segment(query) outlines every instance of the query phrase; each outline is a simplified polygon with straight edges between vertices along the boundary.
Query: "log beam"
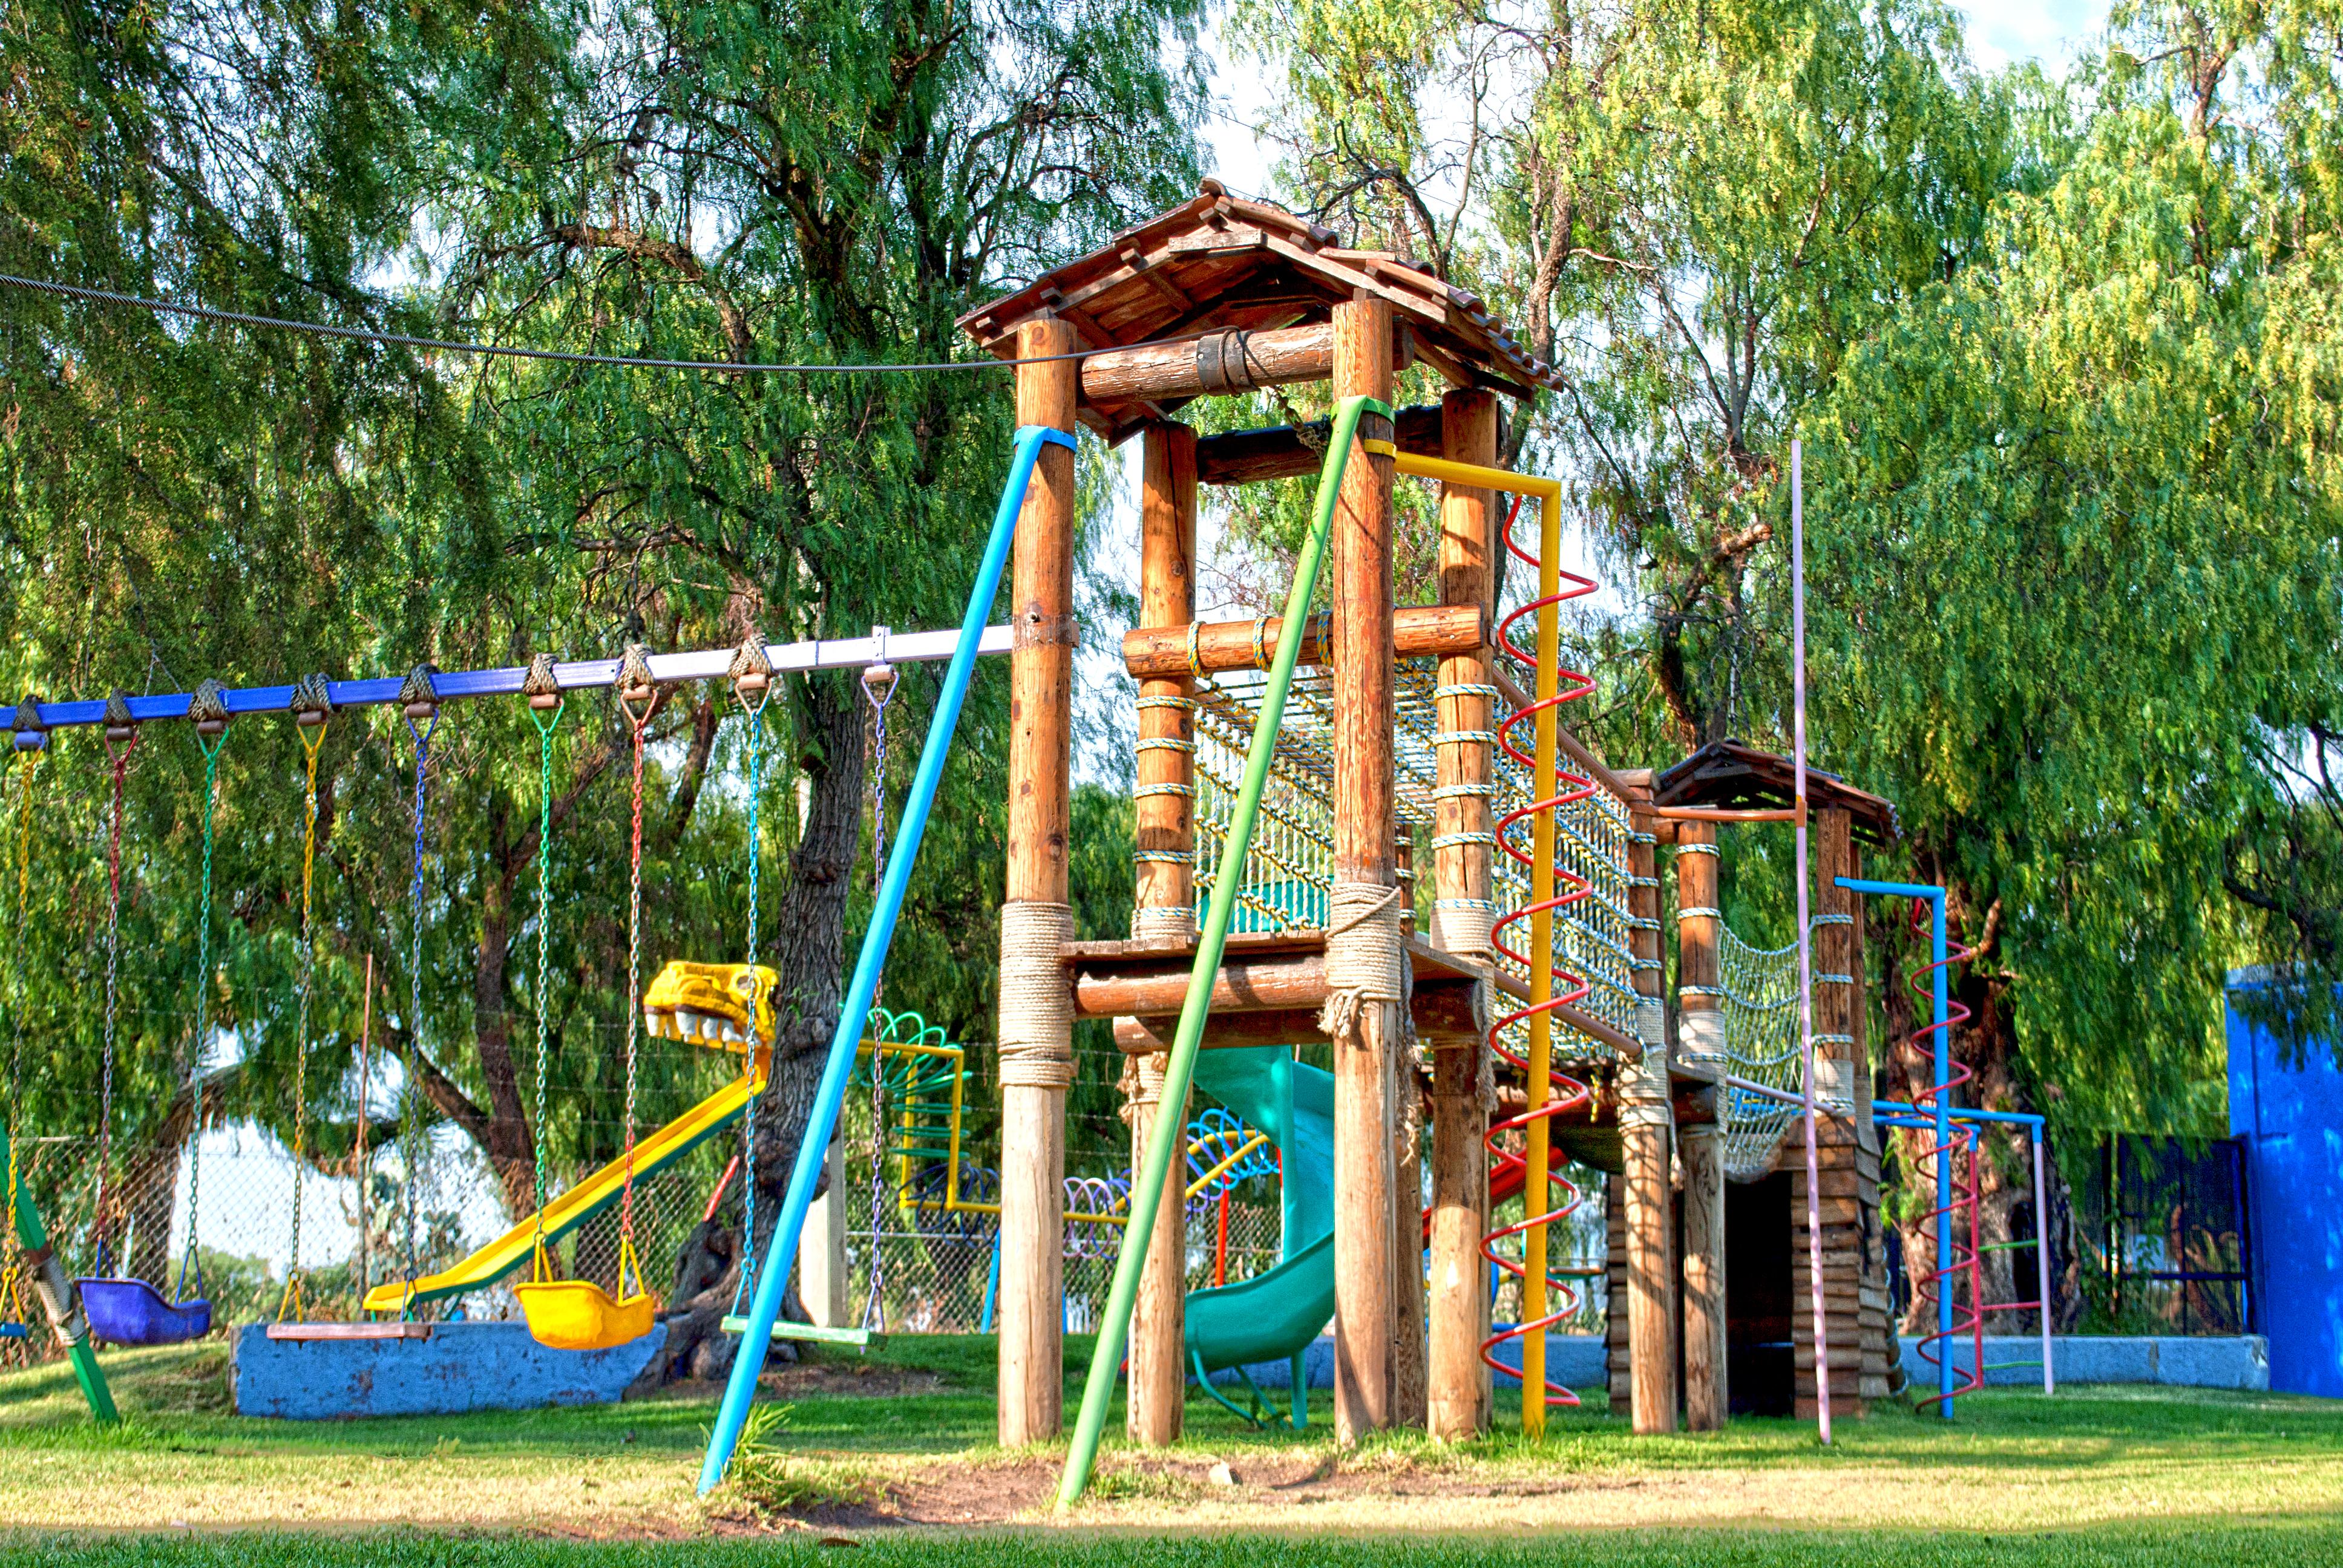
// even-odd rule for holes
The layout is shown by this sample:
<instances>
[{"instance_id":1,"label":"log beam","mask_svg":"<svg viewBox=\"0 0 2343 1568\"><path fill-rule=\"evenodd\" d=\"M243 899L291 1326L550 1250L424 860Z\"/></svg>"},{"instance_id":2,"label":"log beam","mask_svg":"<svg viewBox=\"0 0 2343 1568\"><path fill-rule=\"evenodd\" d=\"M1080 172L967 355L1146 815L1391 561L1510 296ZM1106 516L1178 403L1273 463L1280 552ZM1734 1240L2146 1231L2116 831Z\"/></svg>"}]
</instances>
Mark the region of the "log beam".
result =
<instances>
[{"instance_id":1,"label":"log beam","mask_svg":"<svg viewBox=\"0 0 2343 1568\"><path fill-rule=\"evenodd\" d=\"M1191 340L1143 345L1093 354L1081 361L1080 384L1082 402L1094 406L1177 401L1206 395L1242 392L1265 387L1325 380L1334 367L1336 327L1330 323L1262 330L1213 332ZM1383 346L1384 363L1390 363L1390 344Z\"/></svg>"},{"instance_id":2,"label":"log beam","mask_svg":"<svg viewBox=\"0 0 2343 1568\"><path fill-rule=\"evenodd\" d=\"M1320 470L1323 455L1307 444L1292 426L1281 426L1224 433L1202 438L1198 446L1199 479L1205 485L1222 486L1313 476ZM1405 454L1432 457L1447 455L1443 444L1443 407L1413 406L1398 410L1395 421L1397 447Z\"/></svg>"},{"instance_id":3,"label":"log beam","mask_svg":"<svg viewBox=\"0 0 2343 1568\"><path fill-rule=\"evenodd\" d=\"M1192 638L1188 624L1154 622L1126 632L1121 646L1126 672L1140 679L1190 676L1196 665L1208 673L1265 667L1282 633L1283 618L1273 616L1252 619L1201 623ZM1470 655L1485 647L1489 619L1481 605L1442 605L1401 608L1394 612L1394 648L1399 657ZM1306 625L1299 660L1302 665L1323 666L1331 662L1331 623L1322 614Z\"/></svg>"}]
</instances>

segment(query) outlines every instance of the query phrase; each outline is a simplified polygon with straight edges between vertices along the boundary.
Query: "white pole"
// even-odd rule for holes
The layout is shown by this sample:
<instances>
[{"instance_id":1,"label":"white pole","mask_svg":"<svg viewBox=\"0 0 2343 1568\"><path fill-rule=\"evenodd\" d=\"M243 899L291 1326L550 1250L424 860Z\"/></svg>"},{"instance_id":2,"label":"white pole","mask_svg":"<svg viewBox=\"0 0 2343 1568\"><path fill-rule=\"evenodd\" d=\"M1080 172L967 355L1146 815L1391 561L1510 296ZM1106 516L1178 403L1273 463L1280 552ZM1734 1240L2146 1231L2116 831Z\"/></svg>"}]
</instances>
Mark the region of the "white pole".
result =
<instances>
[{"instance_id":1,"label":"white pole","mask_svg":"<svg viewBox=\"0 0 2343 1568\"><path fill-rule=\"evenodd\" d=\"M1830 1374L1821 1230L1811 979L1809 859L1806 765L1805 627L1802 471L1802 441L1791 443L1794 748L1795 805L1795 864L1804 1141L1806 1183L1805 1208L1819 1440L1827 1446L1832 1441Z\"/></svg>"}]
</instances>

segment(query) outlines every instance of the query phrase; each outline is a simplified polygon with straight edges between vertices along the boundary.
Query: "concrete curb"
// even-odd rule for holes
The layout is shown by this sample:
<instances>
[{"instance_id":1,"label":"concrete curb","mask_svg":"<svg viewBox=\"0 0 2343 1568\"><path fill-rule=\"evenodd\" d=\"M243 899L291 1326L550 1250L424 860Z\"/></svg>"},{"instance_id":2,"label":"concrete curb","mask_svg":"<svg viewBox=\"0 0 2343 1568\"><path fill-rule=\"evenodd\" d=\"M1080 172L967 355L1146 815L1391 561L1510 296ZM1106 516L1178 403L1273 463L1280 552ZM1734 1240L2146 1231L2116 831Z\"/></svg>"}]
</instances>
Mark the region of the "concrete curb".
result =
<instances>
[{"instance_id":1,"label":"concrete curb","mask_svg":"<svg viewBox=\"0 0 2343 1568\"><path fill-rule=\"evenodd\" d=\"M299 1420L440 1414L614 1402L663 1347L668 1329L660 1323L641 1339L616 1349L586 1352L556 1350L537 1343L520 1322L435 1323L429 1338L403 1340L270 1340L263 1324L235 1329L230 1359L234 1406L238 1414Z\"/></svg>"}]
</instances>

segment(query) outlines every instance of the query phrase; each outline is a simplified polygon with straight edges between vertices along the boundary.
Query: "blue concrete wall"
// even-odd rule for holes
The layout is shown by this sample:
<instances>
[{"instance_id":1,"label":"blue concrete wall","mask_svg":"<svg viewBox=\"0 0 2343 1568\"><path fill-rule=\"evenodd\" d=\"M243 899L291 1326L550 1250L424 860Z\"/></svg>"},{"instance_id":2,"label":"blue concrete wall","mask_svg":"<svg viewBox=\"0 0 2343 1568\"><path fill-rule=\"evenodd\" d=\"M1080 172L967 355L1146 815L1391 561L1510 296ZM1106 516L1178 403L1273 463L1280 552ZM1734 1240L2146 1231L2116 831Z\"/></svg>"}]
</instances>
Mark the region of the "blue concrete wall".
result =
<instances>
[{"instance_id":1,"label":"blue concrete wall","mask_svg":"<svg viewBox=\"0 0 2343 1568\"><path fill-rule=\"evenodd\" d=\"M616 1402L663 1346L667 1331L662 1323L639 1341L612 1350L584 1352L550 1349L533 1341L524 1322L462 1322L435 1324L430 1338L419 1340L269 1340L263 1325L246 1325L234 1331L230 1377L237 1413L298 1420L452 1413Z\"/></svg>"},{"instance_id":2,"label":"blue concrete wall","mask_svg":"<svg viewBox=\"0 0 2343 1568\"><path fill-rule=\"evenodd\" d=\"M2057 1387L2095 1383L2140 1383L2254 1391L2271 1388L2270 1347L2261 1336L2214 1337L2056 1336L2052 1340L2053 1369ZM2039 1338L1988 1336L1984 1342L1987 1386L2040 1387ZM1902 1365L1916 1393L1936 1389L1937 1370L1920 1357L1918 1339L1902 1339ZM1973 1365L1972 1341L1956 1341L1953 1365L1964 1372Z\"/></svg>"},{"instance_id":3,"label":"blue concrete wall","mask_svg":"<svg viewBox=\"0 0 2343 1568\"><path fill-rule=\"evenodd\" d=\"M2268 1340L2271 1389L2343 1399L2343 1076L2328 1044L2314 1041L2298 1067L2284 1062L2278 1040L2229 1006L2227 1020L2231 1133L2246 1142L2248 1214L2253 1252L2253 1324ZM2255 981L2247 970L2231 975L2231 992Z\"/></svg>"}]
</instances>

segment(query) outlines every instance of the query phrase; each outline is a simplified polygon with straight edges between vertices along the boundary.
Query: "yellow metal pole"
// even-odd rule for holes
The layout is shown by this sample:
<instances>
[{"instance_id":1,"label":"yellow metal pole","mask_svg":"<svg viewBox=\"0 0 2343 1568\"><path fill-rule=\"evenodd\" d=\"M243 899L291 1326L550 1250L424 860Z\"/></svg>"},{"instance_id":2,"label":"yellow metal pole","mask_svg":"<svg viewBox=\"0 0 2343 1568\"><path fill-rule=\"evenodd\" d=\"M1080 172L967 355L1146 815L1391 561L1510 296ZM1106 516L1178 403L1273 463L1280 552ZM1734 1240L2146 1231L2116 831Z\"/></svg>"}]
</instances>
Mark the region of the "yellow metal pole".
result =
<instances>
[{"instance_id":1,"label":"yellow metal pole","mask_svg":"<svg viewBox=\"0 0 2343 1568\"><path fill-rule=\"evenodd\" d=\"M1539 504L1540 528L1536 628L1534 799L1554 795L1559 761L1559 653L1561 490L1560 482L1478 465L1403 453L1394 459L1398 473L1534 497ZM1550 1211L1552 1197L1550 1122L1534 1113L1550 1102L1553 1051L1554 945L1556 821L1553 808L1534 817L1531 874L1530 1008L1526 1101L1533 1118L1525 1125L1524 1220L1534 1221ZM1523 1424L1525 1436L1538 1437L1545 1431L1547 1335L1541 1326L1522 1336ZM1541 1221L1524 1231L1521 1322L1535 1323L1548 1315L1549 1228Z\"/></svg>"}]
</instances>

